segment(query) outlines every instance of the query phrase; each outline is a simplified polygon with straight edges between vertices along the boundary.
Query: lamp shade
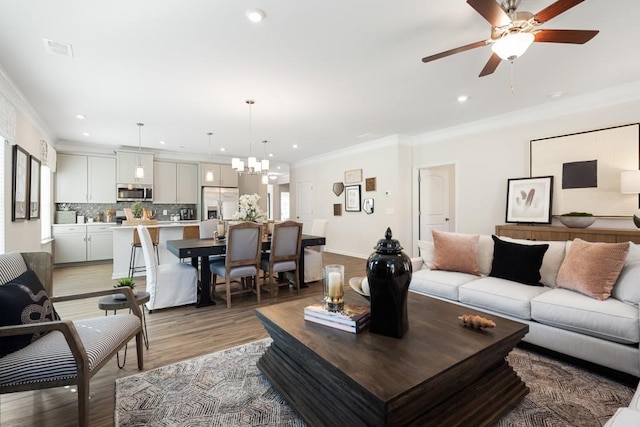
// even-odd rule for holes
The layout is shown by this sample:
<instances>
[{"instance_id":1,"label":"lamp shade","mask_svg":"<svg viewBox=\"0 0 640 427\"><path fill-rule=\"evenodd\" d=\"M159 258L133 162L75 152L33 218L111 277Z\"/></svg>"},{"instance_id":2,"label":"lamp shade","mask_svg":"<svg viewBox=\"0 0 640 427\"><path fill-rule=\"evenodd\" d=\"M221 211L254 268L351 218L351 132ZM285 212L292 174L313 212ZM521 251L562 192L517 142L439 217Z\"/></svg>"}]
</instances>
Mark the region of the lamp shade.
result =
<instances>
[{"instance_id":1,"label":"lamp shade","mask_svg":"<svg viewBox=\"0 0 640 427\"><path fill-rule=\"evenodd\" d=\"M533 34L524 32L517 32L508 34L499 39L492 44L492 51L502 59L512 61L520 56L524 54L535 38Z\"/></svg>"},{"instance_id":2,"label":"lamp shade","mask_svg":"<svg viewBox=\"0 0 640 427\"><path fill-rule=\"evenodd\" d=\"M630 170L628 171L622 171L620 178L620 192L624 194L640 194L640 170Z\"/></svg>"}]
</instances>

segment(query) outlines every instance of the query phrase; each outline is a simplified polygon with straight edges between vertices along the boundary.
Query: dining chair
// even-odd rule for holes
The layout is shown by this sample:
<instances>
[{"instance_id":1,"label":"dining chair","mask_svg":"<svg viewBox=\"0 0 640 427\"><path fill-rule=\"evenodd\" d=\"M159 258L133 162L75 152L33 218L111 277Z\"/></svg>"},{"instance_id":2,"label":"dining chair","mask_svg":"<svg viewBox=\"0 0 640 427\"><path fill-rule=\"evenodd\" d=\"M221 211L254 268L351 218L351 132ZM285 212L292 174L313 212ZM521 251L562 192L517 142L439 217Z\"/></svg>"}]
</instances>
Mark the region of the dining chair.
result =
<instances>
[{"instance_id":1,"label":"dining chair","mask_svg":"<svg viewBox=\"0 0 640 427\"><path fill-rule=\"evenodd\" d=\"M299 262L302 233L302 224L294 221L286 221L274 224L271 240L271 250L261 258L260 267L269 277L269 287L272 297L276 295L276 291L274 288L274 274L294 271L295 277L294 277L297 293L300 289L299 272Z\"/></svg>"},{"instance_id":2,"label":"dining chair","mask_svg":"<svg viewBox=\"0 0 640 427\"><path fill-rule=\"evenodd\" d=\"M199 223L199 238L214 238L214 232L217 232L218 219L207 219L209 220L204 220Z\"/></svg>"},{"instance_id":3,"label":"dining chair","mask_svg":"<svg viewBox=\"0 0 640 427\"><path fill-rule=\"evenodd\" d=\"M316 246L305 247L304 252L304 282L307 283L322 280L323 258L324 245ZM328 220L324 219L315 219L312 224L310 235L321 237L326 237L326 229Z\"/></svg>"},{"instance_id":4,"label":"dining chair","mask_svg":"<svg viewBox=\"0 0 640 427\"><path fill-rule=\"evenodd\" d=\"M243 222L229 226L226 239L226 255L224 259L215 259L209 262L215 289L215 280L217 276L224 278L227 309L231 307L231 295L243 293L256 292L258 303L261 299L257 278L259 270L262 242L261 235L262 225L251 222ZM232 292L231 282L245 278L252 278L252 281L241 281L241 289Z\"/></svg>"},{"instance_id":5,"label":"dining chair","mask_svg":"<svg viewBox=\"0 0 640 427\"><path fill-rule=\"evenodd\" d=\"M197 303L197 269L188 263L174 262L176 263L159 264L157 260L153 255L152 243L149 231L144 225L138 225L137 229L140 237L146 266L146 290L150 295L150 300L145 304L150 311L157 309Z\"/></svg>"}]
</instances>

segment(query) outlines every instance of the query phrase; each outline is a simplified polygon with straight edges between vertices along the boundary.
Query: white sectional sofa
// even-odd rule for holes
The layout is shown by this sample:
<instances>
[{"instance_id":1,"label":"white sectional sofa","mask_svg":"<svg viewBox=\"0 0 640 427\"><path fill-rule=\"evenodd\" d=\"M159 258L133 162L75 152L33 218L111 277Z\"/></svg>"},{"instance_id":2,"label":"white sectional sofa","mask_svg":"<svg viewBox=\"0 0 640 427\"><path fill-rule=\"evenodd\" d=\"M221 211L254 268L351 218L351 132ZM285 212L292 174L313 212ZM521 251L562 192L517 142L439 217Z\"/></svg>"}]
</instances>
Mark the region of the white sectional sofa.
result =
<instances>
[{"instance_id":1,"label":"white sectional sofa","mask_svg":"<svg viewBox=\"0 0 640 427\"><path fill-rule=\"evenodd\" d=\"M603 427L636 427L640 426L640 384L627 408L618 408L616 412Z\"/></svg>"},{"instance_id":2,"label":"white sectional sofa","mask_svg":"<svg viewBox=\"0 0 640 427\"><path fill-rule=\"evenodd\" d=\"M413 273L410 290L417 293L437 298L529 324L529 333L523 338L526 342L636 376L640 378L640 317L639 313L640 291L640 246L630 243L626 259L609 298L602 300L568 289L559 287L556 281L559 271L572 242L554 241L545 242L521 240L500 237L501 240L523 245L548 244L540 269L540 283L544 286L533 286L490 276L493 261L494 243L491 236L479 236L477 246L478 274L433 269L434 257L434 242L419 241L420 257L412 259Z\"/></svg>"}]
</instances>

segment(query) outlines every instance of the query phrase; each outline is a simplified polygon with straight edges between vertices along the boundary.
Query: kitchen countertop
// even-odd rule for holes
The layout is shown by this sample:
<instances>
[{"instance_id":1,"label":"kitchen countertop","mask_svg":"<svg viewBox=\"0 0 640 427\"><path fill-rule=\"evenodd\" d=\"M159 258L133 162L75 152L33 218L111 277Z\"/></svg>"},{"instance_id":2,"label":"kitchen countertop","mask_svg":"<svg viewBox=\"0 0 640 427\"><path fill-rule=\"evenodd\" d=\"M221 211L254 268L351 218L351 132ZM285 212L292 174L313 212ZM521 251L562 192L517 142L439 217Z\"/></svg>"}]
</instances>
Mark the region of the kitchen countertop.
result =
<instances>
[{"instance_id":1,"label":"kitchen countertop","mask_svg":"<svg viewBox=\"0 0 640 427\"><path fill-rule=\"evenodd\" d=\"M159 221L155 224L145 224L146 226L151 227L160 227L164 228L169 227L182 227L188 225L196 225L201 221L197 220L184 220L180 221ZM114 224L111 228L115 230L118 229L129 229L136 228L138 225L122 225L118 224L118 225Z\"/></svg>"}]
</instances>

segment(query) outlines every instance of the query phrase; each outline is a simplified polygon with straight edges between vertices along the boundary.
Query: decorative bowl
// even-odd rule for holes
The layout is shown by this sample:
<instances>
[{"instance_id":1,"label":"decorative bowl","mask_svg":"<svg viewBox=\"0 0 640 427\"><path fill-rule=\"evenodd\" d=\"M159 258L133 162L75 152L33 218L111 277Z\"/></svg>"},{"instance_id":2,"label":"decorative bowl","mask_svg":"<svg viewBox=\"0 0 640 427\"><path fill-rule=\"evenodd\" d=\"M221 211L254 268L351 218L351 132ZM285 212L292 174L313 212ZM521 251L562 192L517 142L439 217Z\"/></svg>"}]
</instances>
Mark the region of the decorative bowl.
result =
<instances>
[{"instance_id":1,"label":"decorative bowl","mask_svg":"<svg viewBox=\"0 0 640 427\"><path fill-rule=\"evenodd\" d=\"M365 290L368 291L368 283L365 283L364 290L363 289L362 283L367 281L367 277L354 277L350 279L349 280L349 284L352 289L363 297L368 300L370 299L370 295L367 291L366 293Z\"/></svg>"},{"instance_id":2,"label":"decorative bowl","mask_svg":"<svg viewBox=\"0 0 640 427\"><path fill-rule=\"evenodd\" d=\"M567 227L574 228L584 228L588 227L594 223L596 219L596 216L558 216L558 220Z\"/></svg>"}]
</instances>

